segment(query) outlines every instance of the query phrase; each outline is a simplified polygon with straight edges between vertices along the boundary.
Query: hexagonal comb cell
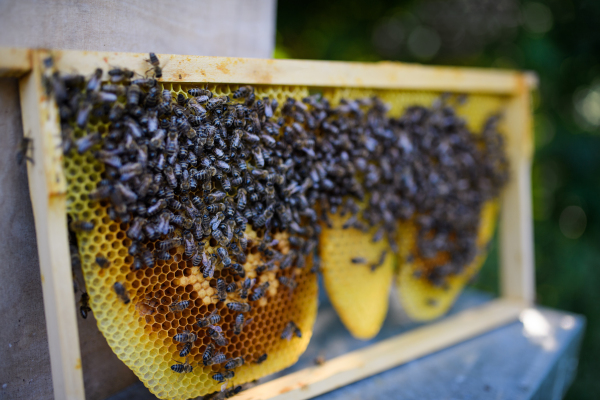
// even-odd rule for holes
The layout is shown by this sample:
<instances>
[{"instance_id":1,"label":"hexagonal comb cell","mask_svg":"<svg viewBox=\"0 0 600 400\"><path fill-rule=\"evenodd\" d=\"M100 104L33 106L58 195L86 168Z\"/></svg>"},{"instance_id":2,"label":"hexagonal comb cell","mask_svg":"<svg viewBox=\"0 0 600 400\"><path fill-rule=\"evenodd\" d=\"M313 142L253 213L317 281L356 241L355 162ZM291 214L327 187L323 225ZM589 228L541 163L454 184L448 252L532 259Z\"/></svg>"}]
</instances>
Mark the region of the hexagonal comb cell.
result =
<instances>
[{"instance_id":1,"label":"hexagonal comb cell","mask_svg":"<svg viewBox=\"0 0 600 400\"><path fill-rule=\"evenodd\" d=\"M477 274L486 259L488 245L494 234L499 207L498 200L486 202L481 210L480 225L478 229L477 244L478 253L474 260L458 275L451 275L442 286L434 286L427 280L421 277L423 272L432 267L443 265L448 259L444 254L439 254L434 258L427 261L413 256L415 252L416 226L409 222L402 225L399 246L400 251L399 258L402 264L397 279L398 295L405 311L413 319L419 321L425 321L437 318L447 312L470 279Z\"/></svg>"},{"instance_id":2,"label":"hexagonal comb cell","mask_svg":"<svg viewBox=\"0 0 600 400\"><path fill-rule=\"evenodd\" d=\"M257 276L256 267L265 262L261 253L255 250L263 235L248 228L247 233L249 240L247 261L244 266L246 278L258 278L255 285L270 284L264 296L252 304L251 311L244 313L245 320L240 333L236 335L236 319L241 313L230 309L226 303L241 301L239 293L230 293L225 303L217 300L214 282L222 278L227 284L235 282L240 286L241 277L228 269L216 270L212 280L204 278L201 271L184 255L184 247L180 246L170 250L171 260L158 260L155 267L132 270L133 257L127 253L132 241L126 235L129 225L111 220L108 215L108 203L104 201L90 201L87 196L102 178L105 167L88 152L82 155L72 152L63 160L68 183L67 206L69 216L76 221L89 221L95 224L90 232L77 232L77 238L87 290L90 296L90 302L100 330L117 356L131 368L145 385L159 398L184 399L203 395L220 390L222 384L211 378L214 374L225 371L224 364L204 366L203 355L211 341L207 327L199 327L195 322L216 312L221 316L221 332L227 343L216 347L215 353L223 353L226 359L244 357L245 364L235 369L235 375L228 384L239 384L257 379L293 364L305 349L310 339L317 309L317 282L308 259L304 268L289 268L282 272L278 267ZM256 96L269 96L283 102L287 97L301 98L307 95L307 89L302 87L255 87ZM186 358L178 356L185 344L173 339L177 334L189 334L196 336ZM279 241L275 249L286 255L290 247L286 233L275 233L273 237ZM280 338L289 321L294 321L302 337L294 335L287 340ZM175 373L170 367L186 362L193 368L190 373ZM129 300L126 305L112 287L120 281ZM227 84L209 87L218 95L232 93ZM293 290L280 283L281 276L293 279L297 285ZM87 127L89 132L97 131L105 132L107 127L93 122ZM174 94L185 93L181 86L165 84ZM96 256L108 259L108 267L102 269L96 262ZM181 310L174 306L180 302L187 302L187 307ZM80 138L85 132L76 129L75 135ZM152 251L156 244L150 243L147 247Z\"/></svg>"}]
</instances>

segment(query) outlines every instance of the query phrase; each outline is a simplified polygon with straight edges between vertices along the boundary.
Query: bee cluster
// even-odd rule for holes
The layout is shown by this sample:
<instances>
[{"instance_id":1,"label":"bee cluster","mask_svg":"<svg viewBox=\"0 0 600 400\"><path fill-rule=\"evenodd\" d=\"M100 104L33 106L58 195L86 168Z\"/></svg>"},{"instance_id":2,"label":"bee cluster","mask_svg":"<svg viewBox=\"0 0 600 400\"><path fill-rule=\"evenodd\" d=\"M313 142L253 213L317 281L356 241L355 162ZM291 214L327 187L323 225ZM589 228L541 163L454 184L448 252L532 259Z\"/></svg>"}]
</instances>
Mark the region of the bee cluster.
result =
<instances>
[{"instance_id":1,"label":"bee cluster","mask_svg":"<svg viewBox=\"0 0 600 400\"><path fill-rule=\"evenodd\" d=\"M222 305L204 313L192 326L182 326L171 339L178 344L178 355L186 360L170 366L173 372L190 373L194 367L187 357L200 353L204 366L215 366L213 381L224 382L236 376L234 370L250 360L257 365L268 359L266 353L228 357L216 348L228 345L232 335L239 335L253 319L248 317L275 282L293 293L299 284L297 273L311 265L313 273L319 270L317 247L321 224L328 225L330 212L348 216L343 228L365 230L378 227L372 241L388 240L391 252L397 252L397 221L414 219L419 227L418 256L429 257L439 251L449 251L452 256L448 265L426 272L425 279L441 285L446 276L457 273L474 257L479 211L484 201L496 195L506 180L507 165L495 118L490 119L481 135L473 135L444 100L432 108L412 107L399 119L388 118L386 105L376 97L356 100L343 99L336 108L319 95L285 100L280 106L275 98L257 96L253 87L241 86L230 96L219 96L206 88L195 87L175 96L152 78L136 78L131 71L115 67L108 71L109 81L103 81L103 71L98 68L90 78L48 72L45 80L48 91L55 95L61 118L62 148L65 155L90 154L103 165L102 179L87 198L106 207L110 219L125 226L132 272L155 268L182 256L188 266L196 267L214 290L214 301ZM287 319L277 337L288 340L303 336L298 324ZM151 315L163 304L152 296L135 304L141 315ZM168 305L168 312L180 315L195 304L189 295ZM125 304L132 300L122 282L113 282L114 291ZM71 221L73 231L91 231L95 226L87 221ZM107 127L103 132L87 129L91 120L102 121ZM236 313L227 330L220 326L225 312ZM107 268L111 263L102 254L95 258L99 268ZM248 273L248 259L258 253L260 262ZM378 264L369 266L373 270L383 263L388 252L382 253ZM151 57L153 69L160 68L158 61ZM275 280L261 277L276 273ZM194 345L200 341L205 345L201 350Z\"/></svg>"}]
</instances>

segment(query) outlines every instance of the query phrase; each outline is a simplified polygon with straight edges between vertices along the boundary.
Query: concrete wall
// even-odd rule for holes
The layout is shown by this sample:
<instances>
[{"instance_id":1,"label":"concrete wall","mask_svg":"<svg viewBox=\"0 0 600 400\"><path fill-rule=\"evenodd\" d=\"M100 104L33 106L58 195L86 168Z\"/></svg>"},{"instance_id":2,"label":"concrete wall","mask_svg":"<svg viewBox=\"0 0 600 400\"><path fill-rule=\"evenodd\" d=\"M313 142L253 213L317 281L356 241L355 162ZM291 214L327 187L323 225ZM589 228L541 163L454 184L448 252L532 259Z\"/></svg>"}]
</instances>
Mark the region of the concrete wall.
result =
<instances>
[{"instance_id":1,"label":"concrete wall","mask_svg":"<svg viewBox=\"0 0 600 400\"><path fill-rule=\"evenodd\" d=\"M148 52L181 54L270 58L273 52L275 33L275 0L178 0L173 2L150 0L115 1L67 0L50 2L35 0L1 0L0 5L0 46L17 47L34 47L113 51ZM22 133L17 79L0 78L0 236L0 317L0 400L17 399L38 400L53 399L53 392L34 226L25 166L17 166L15 155ZM98 330L93 316L78 320L86 399L103 399L138 380L129 369L117 359Z\"/></svg>"}]
</instances>

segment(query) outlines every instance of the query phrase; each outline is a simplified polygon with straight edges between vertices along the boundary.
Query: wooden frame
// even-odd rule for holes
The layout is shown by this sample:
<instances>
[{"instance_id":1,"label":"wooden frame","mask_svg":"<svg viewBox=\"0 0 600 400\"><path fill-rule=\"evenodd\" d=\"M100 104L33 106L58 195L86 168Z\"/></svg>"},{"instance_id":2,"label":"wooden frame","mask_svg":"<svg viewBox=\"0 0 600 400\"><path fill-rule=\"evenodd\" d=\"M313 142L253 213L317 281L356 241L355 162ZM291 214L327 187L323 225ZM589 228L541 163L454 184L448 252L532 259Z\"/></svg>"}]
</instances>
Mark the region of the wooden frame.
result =
<instances>
[{"instance_id":1,"label":"wooden frame","mask_svg":"<svg viewBox=\"0 0 600 400\"><path fill-rule=\"evenodd\" d=\"M280 378L241 393L239 399L304 399L318 395L460 342L515 320L523 309L532 305L535 293L534 278L530 170L533 147L530 110L530 90L538 84L533 74L505 71L411 65L399 63L353 63L310 61L245 59L214 57L159 55L164 66L163 81L178 83L201 82L292 85L446 91L496 94L510 97L505 116L507 127L507 152L510 159L512 178L503 195L500 238L501 298L492 302L329 361L322 365L309 368ZM137 71L147 70L147 54L33 50L0 48L0 76L19 76L24 135L33 139L33 164L28 164L29 184L35 220L55 397L59 399L84 399L84 393L73 292L70 286L71 275L66 223L66 186L58 144L60 140L59 121L55 104L44 92L42 82L42 60L51 53L59 70L91 74L96 67L120 66Z\"/></svg>"}]
</instances>

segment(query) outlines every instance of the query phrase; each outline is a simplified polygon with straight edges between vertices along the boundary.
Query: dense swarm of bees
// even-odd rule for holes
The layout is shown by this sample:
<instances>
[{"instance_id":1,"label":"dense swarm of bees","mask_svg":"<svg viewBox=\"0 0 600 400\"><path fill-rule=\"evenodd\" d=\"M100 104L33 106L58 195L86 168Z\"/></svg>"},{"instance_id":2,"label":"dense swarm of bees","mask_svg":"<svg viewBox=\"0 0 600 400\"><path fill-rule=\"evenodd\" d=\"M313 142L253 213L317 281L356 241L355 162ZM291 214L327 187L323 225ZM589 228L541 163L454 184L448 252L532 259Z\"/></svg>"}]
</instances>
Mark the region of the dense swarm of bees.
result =
<instances>
[{"instance_id":1,"label":"dense swarm of bees","mask_svg":"<svg viewBox=\"0 0 600 400\"><path fill-rule=\"evenodd\" d=\"M213 367L215 383L229 382L244 363L261 364L268 354L243 354L220 350L257 318L255 307L267 304L267 294L278 288L289 296L320 268L317 247L321 225L330 225L330 213L346 217L343 228L365 231L377 226L373 241L388 240L390 253L397 253L398 220L415 220L419 227L418 256L427 257L444 248L452 254L450 263L427 272L426 279L441 286L446 276L457 273L474 257L479 211L484 201L496 195L507 179L507 165L501 137L496 130L497 117L490 120L481 136L471 134L445 98L430 108L412 107L399 119L388 118L388 107L376 97L353 100L344 99L335 107L318 94L299 99L289 98L280 104L274 98L257 96L253 86L240 86L230 95L217 95L206 87L195 87L175 96L153 78L135 76L134 72L117 67L108 71L108 81L103 80L103 70L97 69L91 77L53 73L50 60L44 83L57 100L62 126L62 149L66 157L91 157L102 164L102 177L87 195L88 201L101 203L110 219L126 230L130 276L144 277L144 270L180 265L197 272L205 296L170 291L173 301L165 305L160 295L169 289L130 293L123 281L112 282L113 291L125 305L133 300L141 317L161 313L188 315L195 306L194 320L179 326L171 338L182 361L172 362L171 371L184 375L192 372L196 366L190 359L197 355L205 367ZM286 342L304 336L296 321L284 320L277 336ZM86 233L98 228L92 221L71 219L70 230ZM110 257L98 253L94 259L99 269L111 267ZM151 52L149 60L156 78L161 74L159 59ZM242 390L238 385L226 390L225 384L216 397L228 397ZM87 292L81 300L81 313L84 318L90 310ZM390 254L384 250L376 263L366 266L375 271ZM88 129L92 120L105 124L104 131ZM179 280L192 281L187 271ZM350 262L367 264L360 256Z\"/></svg>"}]
</instances>

